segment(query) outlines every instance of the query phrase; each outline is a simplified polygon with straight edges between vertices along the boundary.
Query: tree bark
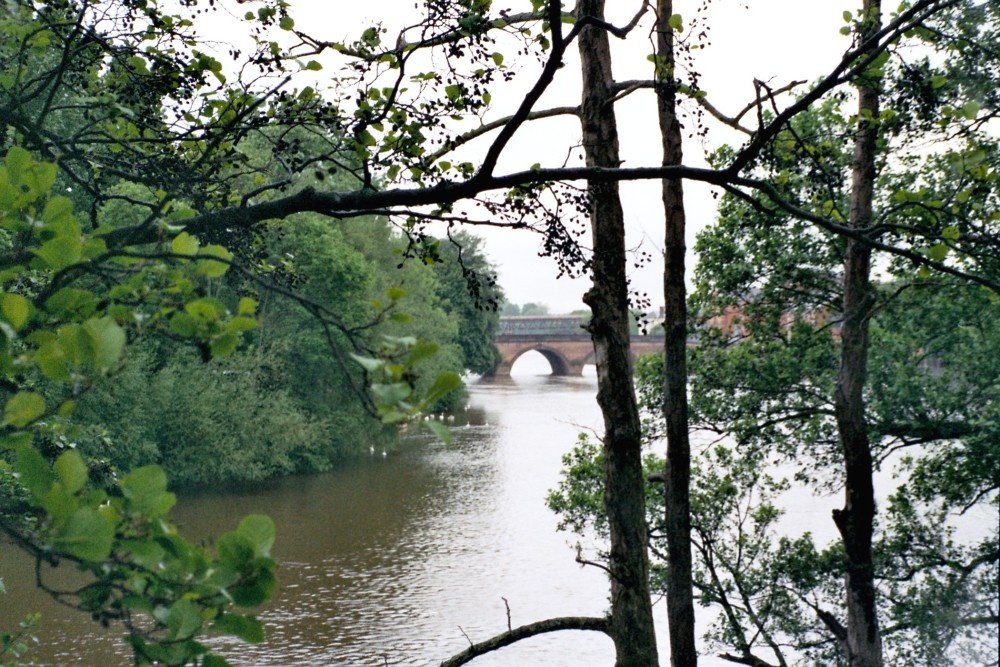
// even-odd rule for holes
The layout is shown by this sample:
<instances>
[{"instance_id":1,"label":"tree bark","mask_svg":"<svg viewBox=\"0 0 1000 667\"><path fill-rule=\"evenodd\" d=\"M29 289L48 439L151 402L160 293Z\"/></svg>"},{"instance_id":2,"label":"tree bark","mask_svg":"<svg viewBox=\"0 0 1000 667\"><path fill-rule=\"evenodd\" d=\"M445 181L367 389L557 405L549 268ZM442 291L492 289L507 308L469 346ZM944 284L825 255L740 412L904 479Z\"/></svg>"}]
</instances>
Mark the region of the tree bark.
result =
<instances>
[{"instance_id":1,"label":"tree bark","mask_svg":"<svg viewBox=\"0 0 1000 667\"><path fill-rule=\"evenodd\" d=\"M873 477L873 460L865 415L864 390L869 341L868 332L874 297L870 282L871 248L862 241L850 237L847 241L844 269L843 320L841 332L841 359L835 398L835 412L845 465L845 508L833 511L833 517L844 543L846 562L845 580L847 619L846 648L850 667L882 667L883 660L876 606L873 559L873 536L876 510ZM862 75L858 81L859 113L852 164L849 227L863 230L871 224L876 167L877 120L879 116L879 81L876 76ZM880 0L864 0L860 41L877 32L881 26Z\"/></svg>"},{"instance_id":2,"label":"tree bark","mask_svg":"<svg viewBox=\"0 0 1000 667\"><path fill-rule=\"evenodd\" d=\"M687 331L685 268L685 236L686 220L681 179L663 179L662 198L665 214L664 270L665 334L664 352L663 407L667 438L665 493L665 516L668 563L666 587L671 665L675 667L694 667L697 663L692 578L690 499L690 449L688 419L686 351ZM675 77L674 36L668 22L673 12L673 0L658 0L656 10L656 77L657 107L662 146L662 165L679 165L683 162L681 129L677 114Z\"/></svg>"},{"instance_id":3,"label":"tree bark","mask_svg":"<svg viewBox=\"0 0 1000 667\"><path fill-rule=\"evenodd\" d=\"M611 594L610 634L615 644L617 667L658 666L658 659L649 587L644 482L641 458L641 425L634 391L630 343L624 218L617 184L591 182L588 186L594 252L593 263L593 286L583 298L593 311L589 328L595 346L598 383L598 401L605 421L604 448L605 503L607 508L610 538L609 566ZM620 164L618 135L613 106L611 58L607 31L591 24L583 29L579 39L583 84L581 111L582 138L588 166L615 168ZM578 7L578 20L588 16L603 20L605 0L582 0Z\"/></svg>"}]
</instances>

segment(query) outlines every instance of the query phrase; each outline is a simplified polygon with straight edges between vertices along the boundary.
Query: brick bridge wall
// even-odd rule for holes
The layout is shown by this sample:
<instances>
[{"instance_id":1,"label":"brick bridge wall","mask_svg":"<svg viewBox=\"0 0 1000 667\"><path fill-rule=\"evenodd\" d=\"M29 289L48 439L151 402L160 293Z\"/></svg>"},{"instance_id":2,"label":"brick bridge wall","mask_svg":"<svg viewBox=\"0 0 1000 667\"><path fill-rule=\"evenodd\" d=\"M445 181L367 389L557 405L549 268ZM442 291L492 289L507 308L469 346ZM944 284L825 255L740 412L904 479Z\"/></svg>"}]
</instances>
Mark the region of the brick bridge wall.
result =
<instances>
[{"instance_id":1,"label":"brick bridge wall","mask_svg":"<svg viewBox=\"0 0 1000 667\"><path fill-rule=\"evenodd\" d=\"M595 363L595 351L589 335L542 335L534 336L501 334L495 341L503 359L489 375L505 377L509 376L512 367L519 357L530 351L538 351L549 361L553 375L582 375L584 365ZM663 350L663 337L633 336L631 346L633 356Z\"/></svg>"}]
</instances>

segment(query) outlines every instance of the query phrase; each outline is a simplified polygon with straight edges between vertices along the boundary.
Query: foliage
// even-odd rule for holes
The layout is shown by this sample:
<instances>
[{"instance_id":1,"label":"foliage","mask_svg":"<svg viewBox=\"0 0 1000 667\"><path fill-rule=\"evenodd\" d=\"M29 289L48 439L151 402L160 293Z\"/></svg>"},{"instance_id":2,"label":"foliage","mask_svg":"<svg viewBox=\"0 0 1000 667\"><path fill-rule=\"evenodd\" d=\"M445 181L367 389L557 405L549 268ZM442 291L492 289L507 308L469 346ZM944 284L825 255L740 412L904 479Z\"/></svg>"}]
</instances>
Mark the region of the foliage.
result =
<instances>
[{"instance_id":1,"label":"foliage","mask_svg":"<svg viewBox=\"0 0 1000 667\"><path fill-rule=\"evenodd\" d=\"M2 296L3 333L2 364L5 392L2 471L9 494L4 496L0 526L38 559L73 561L93 579L69 601L102 620L123 620L139 661L184 664L200 656L221 665L195 637L205 628L258 642L262 637L261 624L252 617L230 610L233 603L249 608L267 600L274 585L274 562L267 556L275 529L267 517L247 517L237 531L221 538L218 556L188 543L178 536L166 516L175 501L162 470L154 466L136 469L108 487L91 482L91 471L79 451L67 449L48 461L39 449L48 439L58 440L78 397L88 387L121 366L128 336L151 330L178 330L181 317L187 324L184 331L221 355L227 346L219 342L239 330L237 317L193 288L196 276L217 276L226 270L227 253L219 247L202 247L189 235L177 235L170 244L171 253L184 258L182 262L147 263L125 253L108 252L100 235L84 235L67 197L51 194L57 173L55 165L35 161L25 150L10 149L0 170L0 226L9 245L3 278L8 290ZM104 269L127 276L103 298L88 289L91 276ZM135 299L152 281L161 284L165 291Z\"/></svg>"},{"instance_id":2,"label":"foliage","mask_svg":"<svg viewBox=\"0 0 1000 667\"><path fill-rule=\"evenodd\" d=\"M439 282L438 295L445 310L457 316L460 322L457 340L462 349L465 368L475 373L484 374L492 370L499 364L501 358L494 341L499 329L498 309L503 296L492 267L484 253L481 240L467 232L457 232L437 246L437 259L431 262Z\"/></svg>"},{"instance_id":3,"label":"foliage","mask_svg":"<svg viewBox=\"0 0 1000 667\"><path fill-rule=\"evenodd\" d=\"M578 106L537 110L535 106L563 68L572 42L599 29L625 38L642 17L621 28L606 22L597 4L593 14L570 14L558 4L534 0L519 14L485 1L428 1L422 17L391 39L383 25L371 25L355 40L335 41L311 34L283 0L256 2L233 33L247 38L224 53L209 48L194 26L219 4L57 0L0 4L0 145L9 151L0 202L4 232L3 369L7 447L24 447L36 434L52 442L72 441L64 416L87 389L121 367L134 340L153 335L183 340L199 349L205 359L232 354L266 329L251 330L258 314L276 313L257 288L294 293L295 266L273 254L272 222L315 213L335 220L389 215L411 242L429 245L426 223L468 221L540 232L544 254L555 257L562 273L590 270L592 253L580 244L581 222L594 201L573 182L607 183L631 178L694 179L723 187L760 211L780 212L889 253L893 271L908 284L935 269L997 290L994 147L984 129L996 115L996 3L917 0L899 6L876 36L874 15L847 12L845 31L854 41L831 72L792 100L760 83L755 101L730 122L749 136L741 149L720 153L711 169L665 166L544 167L540 161L508 175L495 173L515 134L532 118L582 114ZM299 298L301 308L319 321L309 355L325 341L334 355L360 358L379 388L365 399L369 411L397 420L423 406L420 391L434 391L436 368L409 366L428 361L419 340L430 327L448 331L438 343L443 367L461 364L460 320L434 302L442 295L431 273L408 268L405 290L421 304L407 323L379 270L367 298L379 300L376 319L398 317L402 332L360 322L332 305ZM843 140L875 126L880 134L880 215L867 227L847 226ZM616 101L645 88L668 89L707 104L707 92L684 84L654 56L655 80L625 86L601 80ZM486 119L494 92L521 71L538 75L509 118ZM853 83L871 91L878 81L888 107L867 116L846 111L844 87ZM400 250L379 227L369 240L367 258ZM825 109L828 116L796 125L795 119L809 108ZM455 206L473 200L489 215L484 221ZM541 67L511 67L507 61L514 50ZM822 365L824 340L800 342ZM116 206L130 209L119 226L102 218ZM462 151L478 139L487 145L472 162ZM339 376L348 381L369 376L345 364ZM688 26L672 11L665 21L672 33ZM340 246L332 256L349 267L352 255ZM599 326L615 303L593 312ZM925 474L931 486L956 476ZM618 270L597 277L610 283L624 277ZM979 482L955 497L976 498ZM252 287L232 279L234 263ZM739 126L743 116L758 119L754 128ZM284 347L260 351L282 359ZM66 216L71 203L87 217ZM354 230L354 249L367 242ZM343 69L314 74L335 62Z\"/></svg>"},{"instance_id":4,"label":"foliage","mask_svg":"<svg viewBox=\"0 0 1000 667\"><path fill-rule=\"evenodd\" d=\"M88 397L87 390L125 365L128 338L155 335L195 342L205 355L226 356L255 325L255 301L244 296L232 313L221 300L207 295L204 287L225 274L231 255L219 246L205 246L183 231L165 243L167 252L108 251L100 235L84 234L66 197L49 194L58 173L53 165L36 162L22 149L10 149L0 171L0 223L11 243L4 278L12 288L0 301L4 324L3 370L6 380L3 441L16 476L4 498L3 529L38 559L74 561L93 581L72 594L49 591L103 622L122 621L138 662L224 664L196 637L209 629L260 642L264 633L256 618L232 611L230 606L254 607L269 599L274 587L274 562L268 555L275 528L267 517L246 517L235 532L220 536L215 553L184 541L169 522L168 513L175 500L160 466L140 466L117 480L97 474L68 440L75 435L67 420L81 401L83 415L117 411L122 433L113 433L129 447L99 452L125 467L152 455L178 470L180 482L206 482L218 472L231 479L255 479L296 469L302 460L314 456L323 431L281 394L266 390L262 367L243 359L229 365L177 354L176 343L165 348L169 361L160 364L153 349L137 355L121 383ZM423 403L412 404L391 387L414 376L413 365L435 349L414 340L400 343L413 351L383 372L371 391L385 418L410 416L456 387L457 376L441 375ZM98 292L93 277L116 276L111 289ZM93 439L106 446L108 433ZM215 449L206 457L205 442ZM226 381L238 374L242 383Z\"/></svg>"},{"instance_id":5,"label":"foliage","mask_svg":"<svg viewBox=\"0 0 1000 667\"><path fill-rule=\"evenodd\" d=\"M777 312L767 303L770 290L763 286L740 313L741 334L705 327L691 361L692 416L700 429L726 436L728 444L705 446L693 466L692 517L696 591L701 602L720 611L707 635L719 649L735 648L741 656L767 651L777 659L811 664L838 664L842 561L837 545L817 546L809 533L791 536L782 521L782 492L792 483L803 492L827 493L840 485L836 435L829 398L836 371L835 313L820 317ZM971 655L988 655L997 608L992 586L1000 564L996 532L961 538L980 511L995 512L998 505L996 449L998 370L989 351L1000 343L990 322L996 317L996 300L982 288L939 281L883 286L884 305L873 319L868 422L884 468L895 468L896 489L889 495L876 547L886 650L892 664L923 665L962 664ZM564 459L564 479L549 501L566 530L604 535L599 450L585 442ZM654 442L662 437L662 356L643 356L637 365L637 384L647 437ZM654 481L647 488L653 554L662 558L658 540L662 497ZM743 234L739 261L755 262L753 235ZM725 219L701 240L721 241L730 232ZM647 470L656 481L660 460L647 462ZM729 261L716 264L725 272L735 265Z\"/></svg>"},{"instance_id":6,"label":"foliage","mask_svg":"<svg viewBox=\"0 0 1000 667\"><path fill-rule=\"evenodd\" d=\"M104 624L113 620L123 622L139 663L181 665L208 654L209 649L195 638L206 629L233 635L255 643L263 640L263 627L254 617L231 611L231 606L254 607L269 599L275 587L275 563L268 555L275 533L274 523L265 516L246 516L235 531L219 536L215 554L182 539L166 517L176 498L166 490L167 477L159 467L149 466L135 469L107 490L88 485L88 469L78 451L66 451L50 466L32 446L24 445L18 448L15 469L32 496L30 503L39 512L37 523L20 538L49 547L35 551L37 558L54 559L49 551L76 563L93 578L92 582L71 594L49 591L58 598L65 597ZM204 661L223 664L218 657Z\"/></svg>"},{"instance_id":7,"label":"foliage","mask_svg":"<svg viewBox=\"0 0 1000 667\"><path fill-rule=\"evenodd\" d=\"M495 348L485 314L471 306L465 276L446 261L427 264L413 259L399 266L405 242L381 219L358 221L338 230L313 215L300 215L284 223L272 223L259 231L259 251L236 250L236 257L257 264L256 272L275 282L248 281L246 273L227 277L208 286L219 299L234 306L249 295L256 301L256 327L247 335L255 347L237 348L223 361L204 362L170 339L135 346L114 383L102 384L82 398L73 420L86 428L78 440L86 453L106 459L119 470L155 462L165 467L174 485L258 481L286 474L329 469L334 461L365 452L373 441L390 447L399 429L370 418L379 409L364 400L365 369L350 356L356 354L380 363L390 351L358 349L359 331L370 341L393 335L396 343L408 334L421 337L407 343L422 350L419 362L406 372L417 392L429 391L438 375L449 380L433 389L433 409L441 410L458 392L442 393L441 386L455 387L454 374L465 366L453 341L456 337L487 354ZM104 205L100 217L118 223L135 218L141 209L122 200ZM489 270L473 236L462 235L477 271ZM120 187L133 199L148 195L139 187ZM468 279L479 274L469 269Z\"/></svg>"},{"instance_id":8,"label":"foliage","mask_svg":"<svg viewBox=\"0 0 1000 667\"><path fill-rule=\"evenodd\" d=\"M113 383L104 383L81 398L73 421L88 425L81 435L81 449L90 459L105 458L116 470L127 470L154 462L162 466L174 485L183 486L259 481L304 470L324 469L333 457L327 440L328 426L306 412L268 376L269 358L249 351L206 363L189 350L173 349L164 363L157 361L155 354L136 348ZM95 431L101 437L86 437Z\"/></svg>"}]
</instances>

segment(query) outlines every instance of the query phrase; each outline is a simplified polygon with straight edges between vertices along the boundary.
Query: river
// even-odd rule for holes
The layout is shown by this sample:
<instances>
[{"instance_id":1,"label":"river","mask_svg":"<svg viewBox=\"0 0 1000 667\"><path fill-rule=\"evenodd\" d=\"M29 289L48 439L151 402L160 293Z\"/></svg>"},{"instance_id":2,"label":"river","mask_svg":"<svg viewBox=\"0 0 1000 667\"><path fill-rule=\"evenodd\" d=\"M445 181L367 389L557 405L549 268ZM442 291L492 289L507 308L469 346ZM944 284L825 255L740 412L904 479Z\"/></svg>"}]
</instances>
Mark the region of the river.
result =
<instances>
[{"instance_id":1,"label":"river","mask_svg":"<svg viewBox=\"0 0 1000 667\"><path fill-rule=\"evenodd\" d=\"M471 384L468 406L454 415L452 444L446 445L428 435L408 437L396 450L375 455L328 473L291 478L246 491L204 492L182 496L173 515L187 538L199 540L231 530L248 513L268 513L279 526L273 554L280 564L278 593L261 615L267 630L268 641L256 646L220 639L210 641L235 666L428 666L507 629L507 604L514 626L555 616L603 614L607 606L607 584L602 571L574 563L576 537L556 531L556 518L544 505L545 496L558 482L561 460L581 430L599 430L594 371L583 377L550 377L541 355L527 355L516 365L513 379ZM9 591L0 597L0 629L9 632L28 611L41 610L40 644L31 655L44 664L92 667L124 667L131 663L115 629L104 630L79 612L55 605L34 588L33 562L8 544L0 541L0 575ZM475 666L605 667L614 663L611 640L597 633L567 632L534 638L474 661ZM811 530L821 542L835 535L829 512L840 500L802 495L787 498L789 533ZM663 665L667 662L665 603L658 601L655 608ZM59 570L53 580L70 588L73 573ZM708 655L699 661L703 667L731 665ZM996 525L994 513L975 522L983 530Z\"/></svg>"},{"instance_id":2,"label":"river","mask_svg":"<svg viewBox=\"0 0 1000 667\"><path fill-rule=\"evenodd\" d=\"M472 384L467 408L456 415L450 446L428 436L415 436L394 450L327 473L283 480L249 491L183 495L173 515L188 539L201 539L233 529L240 516L263 512L275 519L279 531L273 554L279 562L280 591L261 615L267 629L268 641L258 646L224 642L215 644L233 665L432 665L469 645L507 629L507 603L513 625L564 615L601 615L606 608L607 586L602 571L574 563L574 536L556 531L556 518L544 505L545 494L557 484L562 455L573 446L578 431L599 426L595 377L560 378L534 374L548 369L542 359L519 361L514 379ZM0 572L9 592L0 598L0 628L8 631L27 610L42 610L41 644L32 655L48 665L129 665L128 653L119 646L120 631L102 629L82 614L50 603L33 586L32 562L4 543ZM571 632L536 638L476 661L477 665L603 666L613 664L613 646L605 636L594 633Z\"/></svg>"}]
</instances>

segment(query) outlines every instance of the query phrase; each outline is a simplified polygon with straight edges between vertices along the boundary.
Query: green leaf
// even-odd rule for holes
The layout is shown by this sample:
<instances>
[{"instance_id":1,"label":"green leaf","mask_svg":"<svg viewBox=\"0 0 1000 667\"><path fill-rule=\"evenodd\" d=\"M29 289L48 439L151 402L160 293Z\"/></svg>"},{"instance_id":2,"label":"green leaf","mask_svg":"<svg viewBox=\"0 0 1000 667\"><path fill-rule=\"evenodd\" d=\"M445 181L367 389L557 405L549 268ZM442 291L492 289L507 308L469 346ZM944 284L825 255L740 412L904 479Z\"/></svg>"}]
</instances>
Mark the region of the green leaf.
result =
<instances>
[{"instance_id":1,"label":"green leaf","mask_svg":"<svg viewBox=\"0 0 1000 667\"><path fill-rule=\"evenodd\" d=\"M24 175L33 163L33 159L28 151L18 146L15 146L9 149L5 158L5 163L10 181L14 183L21 183Z\"/></svg>"},{"instance_id":2,"label":"green leaf","mask_svg":"<svg viewBox=\"0 0 1000 667\"><path fill-rule=\"evenodd\" d=\"M225 305L216 299L208 298L201 298L188 302L185 306L185 311L197 319L203 322L216 322L226 311Z\"/></svg>"},{"instance_id":3,"label":"green leaf","mask_svg":"<svg viewBox=\"0 0 1000 667\"><path fill-rule=\"evenodd\" d=\"M247 297L242 297L239 301L237 311L239 315L253 316L256 312L257 307L257 303L254 299Z\"/></svg>"},{"instance_id":4,"label":"green leaf","mask_svg":"<svg viewBox=\"0 0 1000 667\"><path fill-rule=\"evenodd\" d=\"M161 467L156 465L148 465L133 470L118 482L124 496L129 502L129 506L131 510L148 518L156 518L165 514L172 508L176 501L174 494L166 491L167 485L167 476Z\"/></svg>"},{"instance_id":5,"label":"green leaf","mask_svg":"<svg viewBox=\"0 0 1000 667\"><path fill-rule=\"evenodd\" d=\"M140 566L148 569L152 569L158 567L166 554L165 550L158 544L150 540L124 540L120 542L120 548L126 550L131 556L134 562Z\"/></svg>"},{"instance_id":6,"label":"green leaf","mask_svg":"<svg viewBox=\"0 0 1000 667\"><path fill-rule=\"evenodd\" d=\"M217 278L223 276L229 268L229 263L232 258L232 254L225 248L219 245L208 245L198 255L216 257L223 261L210 260L212 259L199 260L196 264L196 270L199 274L209 278Z\"/></svg>"},{"instance_id":7,"label":"green leaf","mask_svg":"<svg viewBox=\"0 0 1000 667\"><path fill-rule=\"evenodd\" d=\"M373 383L370 388L377 404L382 407L391 407L396 406L401 402L406 400L412 393L412 389L407 383Z\"/></svg>"},{"instance_id":8,"label":"green leaf","mask_svg":"<svg viewBox=\"0 0 1000 667\"><path fill-rule=\"evenodd\" d=\"M74 494L70 493L60 484L56 483L45 493L36 498L37 504L49 515L52 526L60 530L65 529L77 510L82 506Z\"/></svg>"},{"instance_id":9,"label":"green leaf","mask_svg":"<svg viewBox=\"0 0 1000 667\"><path fill-rule=\"evenodd\" d=\"M669 17L668 22L669 27L674 31L679 32L683 32L683 22L682 18L680 14L674 14Z\"/></svg>"},{"instance_id":10,"label":"green leaf","mask_svg":"<svg viewBox=\"0 0 1000 667\"><path fill-rule=\"evenodd\" d=\"M11 432L0 435L0 449L8 449L15 450L21 447L30 446L33 441L33 435L29 432Z\"/></svg>"},{"instance_id":11,"label":"green leaf","mask_svg":"<svg viewBox=\"0 0 1000 667\"><path fill-rule=\"evenodd\" d=\"M198 607L187 599L179 599L171 605L165 624L170 629L169 639L189 639L201 628L202 618Z\"/></svg>"},{"instance_id":12,"label":"green leaf","mask_svg":"<svg viewBox=\"0 0 1000 667\"><path fill-rule=\"evenodd\" d=\"M78 318L83 319L92 316L97 309L97 299L93 292L81 289L67 287L59 290L45 301L44 306L47 311L55 316L70 319Z\"/></svg>"},{"instance_id":13,"label":"green leaf","mask_svg":"<svg viewBox=\"0 0 1000 667\"><path fill-rule=\"evenodd\" d=\"M249 515L240 520L236 533L246 539L252 547L255 555L265 557L269 555L270 549L275 540L276 531L274 522L270 517L263 515Z\"/></svg>"},{"instance_id":14,"label":"green leaf","mask_svg":"<svg viewBox=\"0 0 1000 667\"><path fill-rule=\"evenodd\" d=\"M322 64L315 60L309 60L304 67L307 71L320 71L323 69Z\"/></svg>"},{"instance_id":15,"label":"green leaf","mask_svg":"<svg viewBox=\"0 0 1000 667\"><path fill-rule=\"evenodd\" d=\"M451 432L445 425L438 421L434 420L429 420L423 423L431 431L443 442L447 445L451 443Z\"/></svg>"},{"instance_id":16,"label":"green leaf","mask_svg":"<svg viewBox=\"0 0 1000 667\"><path fill-rule=\"evenodd\" d=\"M291 31L294 27L294 21L292 17L286 15L281 17L279 21L279 26L282 30Z\"/></svg>"},{"instance_id":17,"label":"green leaf","mask_svg":"<svg viewBox=\"0 0 1000 667\"><path fill-rule=\"evenodd\" d=\"M42 346L35 354L34 360L39 369L45 377L54 380L67 380L70 378L69 361L62 346L55 342L51 342Z\"/></svg>"},{"instance_id":18,"label":"green leaf","mask_svg":"<svg viewBox=\"0 0 1000 667\"><path fill-rule=\"evenodd\" d=\"M257 619L253 617L227 613L218 617L212 627L219 632L235 636L249 643L260 643L266 638L262 623Z\"/></svg>"},{"instance_id":19,"label":"green leaf","mask_svg":"<svg viewBox=\"0 0 1000 667\"><path fill-rule=\"evenodd\" d=\"M0 310L7 321L15 330L20 330L28 321L30 314L30 304L28 300L19 294L9 293L5 293L0 300Z\"/></svg>"},{"instance_id":20,"label":"green leaf","mask_svg":"<svg viewBox=\"0 0 1000 667\"><path fill-rule=\"evenodd\" d=\"M251 317L243 316L235 316L226 325L226 332L239 333L255 329L258 325L257 320Z\"/></svg>"},{"instance_id":21,"label":"green leaf","mask_svg":"<svg viewBox=\"0 0 1000 667\"><path fill-rule=\"evenodd\" d=\"M428 404L432 404L440 400L452 392L462 387L462 382L460 376L452 372L445 372L439 374L432 385L428 390L424 400Z\"/></svg>"},{"instance_id":22,"label":"green leaf","mask_svg":"<svg viewBox=\"0 0 1000 667\"><path fill-rule=\"evenodd\" d=\"M385 365L383 361L379 359L369 357L365 357L352 353L350 356L368 372L373 372Z\"/></svg>"},{"instance_id":23,"label":"green leaf","mask_svg":"<svg viewBox=\"0 0 1000 667\"><path fill-rule=\"evenodd\" d=\"M103 607L110 597L111 591L111 587L105 582L94 582L77 592L80 599L80 608L84 611L95 611Z\"/></svg>"},{"instance_id":24,"label":"green leaf","mask_svg":"<svg viewBox=\"0 0 1000 667\"><path fill-rule=\"evenodd\" d=\"M49 192L52 188L55 182L58 170L57 166L53 163L36 163L28 173L25 179L25 183L29 185L36 194L43 194Z\"/></svg>"},{"instance_id":25,"label":"green leaf","mask_svg":"<svg viewBox=\"0 0 1000 667\"><path fill-rule=\"evenodd\" d=\"M42 219L47 229L56 229L64 233L79 233L79 229L73 214L73 203L69 198L62 196L56 196L50 198L46 203L43 213Z\"/></svg>"},{"instance_id":26,"label":"green leaf","mask_svg":"<svg viewBox=\"0 0 1000 667\"><path fill-rule=\"evenodd\" d=\"M97 510L89 507L82 507L76 511L65 526L53 541L53 545L58 549L80 558L92 561L101 561L107 559L110 555L112 547L115 529L114 524L101 515Z\"/></svg>"},{"instance_id":27,"label":"green leaf","mask_svg":"<svg viewBox=\"0 0 1000 667\"><path fill-rule=\"evenodd\" d=\"M176 254L183 255L196 255L200 247L198 239L186 232L180 232L171 242L171 251Z\"/></svg>"},{"instance_id":28,"label":"green leaf","mask_svg":"<svg viewBox=\"0 0 1000 667\"><path fill-rule=\"evenodd\" d=\"M276 581L272 572L264 571L241 585L231 588L229 592L236 604L245 607L256 607L270 599L276 586Z\"/></svg>"},{"instance_id":29,"label":"green leaf","mask_svg":"<svg viewBox=\"0 0 1000 667\"><path fill-rule=\"evenodd\" d=\"M141 74L149 74L148 70L147 65L144 59L138 56L133 56L128 59L129 65L137 72Z\"/></svg>"},{"instance_id":30,"label":"green leaf","mask_svg":"<svg viewBox=\"0 0 1000 667\"><path fill-rule=\"evenodd\" d=\"M412 346L407 355L405 363L407 367L412 367L418 363L435 355L439 349L439 345L432 341L420 339Z\"/></svg>"},{"instance_id":31,"label":"green leaf","mask_svg":"<svg viewBox=\"0 0 1000 667\"><path fill-rule=\"evenodd\" d=\"M83 329L88 335L92 347L91 366L97 370L106 370L113 367L121 357L126 341L125 331L111 317L105 317L98 319L89 319L83 325Z\"/></svg>"},{"instance_id":32,"label":"green leaf","mask_svg":"<svg viewBox=\"0 0 1000 667\"><path fill-rule=\"evenodd\" d=\"M59 270L76 263L82 258L82 242L78 237L68 236L57 236L32 251L34 255L41 259L49 269Z\"/></svg>"},{"instance_id":33,"label":"green leaf","mask_svg":"<svg viewBox=\"0 0 1000 667\"><path fill-rule=\"evenodd\" d=\"M210 340L210 350L213 357L220 357L229 355L237 348L241 339L239 335L231 331L228 331Z\"/></svg>"},{"instance_id":34,"label":"green leaf","mask_svg":"<svg viewBox=\"0 0 1000 667\"><path fill-rule=\"evenodd\" d=\"M21 482L31 493L34 498L38 499L48 493L55 481L55 476L49 464L39 452L29 444L18 447L14 468L19 477Z\"/></svg>"},{"instance_id":35,"label":"green leaf","mask_svg":"<svg viewBox=\"0 0 1000 667\"><path fill-rule=\"evenodd\" d=\"M19 428L26 426L43 415L46 409L45 399L40 394L30 391L22 391L15 394L6 402L4 410L4 423Z\"/></svg>"},{"instance_id":36,"label":"green leaf","mask_svg":"<svg viewBox=\"0 0 1000 667\"><path fill-rule=\"evenodd\" d=\"M178 312L173 315L169 322L169 327L171 331L179 336L187 338L194 337L198 332L199 323L197 319L185 312Z\"/></svg>"},{"instance_id":37,"label":"green leaf","mask_svg":"<svg viewBox=\"0 0 1000 667\"><path fill-rule=\"evenodd\" d=\"M220 562L237 571L242 570L248 563L254 559L254 547L247 538L235 532L228 532L219 537L216 544Z\"/></svg>"},{"instance_id":38,"label":"green leaf","mask_svg":"<svg viewBox=\"0 0 1000 667\"><path fill-rule=\"evenodd\" d=\"M57 459L53 467L56 474L66 491L72 494L77 492L82 489L88 478L88 469L82 458L78 452L74 450L69 450L62 453Z\"/></svg>"},{"instance_id":39,"label":"green leaf","mask_svg":"<svg viewBox=\"0 0 1000 667\"><path fill-rule=\"evenodd\" d=\"M969 101L962 108L962 115L969 120L975 120L981 108L981 104L976 101Z\"/></svg>"},{"instance_id":40,"label":"green leaf","mask_svg":"<svg viewBox=\"0 0 1000 667\"><path fill-rule=\"evenodd\" d=\"M944 244L937 244L927 249L927 255L932 261L939 262L945 259L949 252L949 247Z\"/></svg>"}]
</instances>

